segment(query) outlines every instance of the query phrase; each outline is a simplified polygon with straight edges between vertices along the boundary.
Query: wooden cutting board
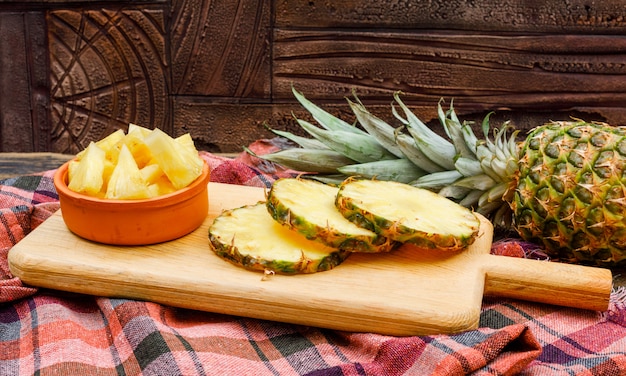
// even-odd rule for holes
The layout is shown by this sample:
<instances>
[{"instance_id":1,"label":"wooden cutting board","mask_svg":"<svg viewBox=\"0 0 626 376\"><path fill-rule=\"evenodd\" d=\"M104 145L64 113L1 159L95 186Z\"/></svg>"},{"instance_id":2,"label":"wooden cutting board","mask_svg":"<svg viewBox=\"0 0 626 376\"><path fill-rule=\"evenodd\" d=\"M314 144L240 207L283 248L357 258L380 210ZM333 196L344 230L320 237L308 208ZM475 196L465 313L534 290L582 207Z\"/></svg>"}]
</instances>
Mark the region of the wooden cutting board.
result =
<instances>
[{"instance_id":1,"label":"wooden cutting board","mask_svg":"<svg viewBox=\"0 0 626 376\"><path fill-rule=\"evenodd\" d=\"M464 252L446 253L424 250L408 245L388 254L353 254L344 263L332 270L309 275L274 275L264 278L263 274L242 269L217 257L210 249L207 236L210 223L222 210L264 200L264 189L211 183L208 190L210 206L207 220L199 229L184 238L156 245L124 247L103 245L84 240L67 231L59 211L11 249L8 257L11 272L28 284L42 287L103 296L133 298L186 308L349 331L370 332L402 336L460 332L477 328L484 294L502 296L593 310L607 310L612 284L611 272L605 269L499 256L489 254L493 235L491 223L483 219L480 238Z\"/></svg>"}]
</instances>

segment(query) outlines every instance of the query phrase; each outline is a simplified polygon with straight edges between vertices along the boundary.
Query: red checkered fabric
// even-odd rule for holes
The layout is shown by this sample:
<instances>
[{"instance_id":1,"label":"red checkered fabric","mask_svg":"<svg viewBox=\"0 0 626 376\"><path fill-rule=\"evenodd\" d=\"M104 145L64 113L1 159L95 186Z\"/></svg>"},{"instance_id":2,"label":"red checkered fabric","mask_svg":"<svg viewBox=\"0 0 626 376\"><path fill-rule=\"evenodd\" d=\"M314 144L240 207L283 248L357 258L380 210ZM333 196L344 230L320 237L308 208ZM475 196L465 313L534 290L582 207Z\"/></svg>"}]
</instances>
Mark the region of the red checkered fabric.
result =
<instances>
[{"instance_id":1,"label":"red checkered fabric","mask_svg":"<svg viewBox=\"0 0 626 376\"><path fill-rule=\"evenodd\" d=\"M319 376L346 375L626 375L626 309L623 289L615 289L608 312L597 312L503 299L486 298L483 304L479 329L458 334L414 337L395 337L369 333L353 333L175 308L148 302L89 296L26 286L10 274L6 260L9 249L59 208L52 180L54 170L39 174L19 177L0 181L0 375L312 375ZM212 181L269 187L275 179L296 174L244 154L233 160L202 152L212 169ZM494 243L494 253L518 257L542 257L541 249L513 239ZM261 141L250 146L260 154L276 148L270 141Z\"/></svg>"}]
</instances>

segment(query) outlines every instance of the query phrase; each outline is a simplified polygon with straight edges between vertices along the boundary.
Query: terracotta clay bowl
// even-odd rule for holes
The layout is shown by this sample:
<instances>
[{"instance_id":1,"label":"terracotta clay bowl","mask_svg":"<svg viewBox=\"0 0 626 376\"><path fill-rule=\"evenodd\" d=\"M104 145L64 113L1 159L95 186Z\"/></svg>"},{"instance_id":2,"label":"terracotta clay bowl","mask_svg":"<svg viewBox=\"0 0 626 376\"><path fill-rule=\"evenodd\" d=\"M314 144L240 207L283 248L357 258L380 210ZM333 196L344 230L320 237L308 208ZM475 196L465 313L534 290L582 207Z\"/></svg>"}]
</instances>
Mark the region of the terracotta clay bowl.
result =
<instances>
[{"instance_id":1,"label":"terracotta clay bowl","mask_svg":"<svg viewBox=\"0 0 626 376\"><path fill-rule=\"evenodd\" d=\"M173 240L188 234L198 228L204 221L208 213L208 184L210 177L210 171L208 165L204 163L202 175L188 186L172 193L149 199L131 200L115 200L96 198L74 192L68 188L68 161L58 169L54 177L54 184L59 196L62 217L69 230L80 237L100 243L116 245L148 245Z\"/></svg>"}]
</instances>

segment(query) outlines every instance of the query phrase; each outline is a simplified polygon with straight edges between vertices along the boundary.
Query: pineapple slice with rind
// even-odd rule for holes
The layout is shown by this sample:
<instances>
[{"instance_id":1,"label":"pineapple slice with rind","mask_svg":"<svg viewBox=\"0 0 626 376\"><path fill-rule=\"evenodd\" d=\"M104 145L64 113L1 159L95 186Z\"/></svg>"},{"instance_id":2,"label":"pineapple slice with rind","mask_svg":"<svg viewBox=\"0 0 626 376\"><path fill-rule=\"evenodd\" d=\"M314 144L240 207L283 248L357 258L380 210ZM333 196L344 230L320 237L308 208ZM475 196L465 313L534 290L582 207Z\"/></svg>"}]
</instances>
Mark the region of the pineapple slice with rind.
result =
<instances>
[{"instance_id":1,"label":"pineapple slice with rind","mask_svg":"<svg viewBox=\"0 0 626 376\"><path fill-rule=\"evenodd\" d=\"M152 131L148 136L143 139L151 153L153 158L161 167L168 178L176 189L182 188L188 185L196 179L202 174L203 162L195 148L185 147L164 132L157 128Z\"/></svg>"},{"instance_id":2,"label":"pineapple slice with rind","mask_svg":"<svg viewBox=\"0 0 626 376\"><path fill-rule=\"evenodd\" d=\"M309 239L321 242L329 246L355 252L386 252L392 250L398 243L367 229L358 226L344 217L337 209L335 205L335 199L339 189L336 187L312 180L295 178L284 178L275 181L268 194L266 203L269 213L275 220L293 230L297 231Z\"/></svg>"},{"instance_id":3,"label":"pineapple slice with rind","mask_svg":"<svg viewBox=\"0 0 626 376\"><path fill-rule=\"evenodd\" d=\"M122 200L131 199L143 199L152 197L155 189L148 189L148 186L142 177L142 175L128 147L124 144L121 148L116 166L111 175L105 195L105 198L110 199Z\"/></svg>"},{"instance_id":4,"label":"pineapple slice with rind","mask_svg":"<svg viewBox=\"0 0 626 376\"><path fill-rule=\"evenodd\" d=\"M253 205L249 205L224 211L215 219L209 230L209 238L212 250L220 257L249 270L266 271L283 274L311 273L329 270L340 264L350 253L344 250L329 247L319 242L307 239L302 235L280 224L271 218L263 201Z\"/></svg>"},{"instance_id":5,"label":"pineapple slice with rind","mask_svg":"<svg viewBox=\"0 0 626 376\"><path fill-rule=\"evenodd\" d=\"M337 209L347 218L355 223L396 241L410 243L427 248L452 251L460 251L473 243L479 234L480 220L472 211L436 193L399 182L349 179L340 185L336 200Z\"/></svg>"},{"instance_id":6,"label":"pineapple slice with rind","mask_svg":"<svg viewBox=\"0 0 626 376\"><path fill-rule=\"evenodd\" d=\"M100 192L104 183L103 174L105 168L104 157L105 152L93 142L90 143L79 161L72 161L69 168L68 185L69 189L78 193L94 196L97 196Z\"/></svg>"}]
</instances>

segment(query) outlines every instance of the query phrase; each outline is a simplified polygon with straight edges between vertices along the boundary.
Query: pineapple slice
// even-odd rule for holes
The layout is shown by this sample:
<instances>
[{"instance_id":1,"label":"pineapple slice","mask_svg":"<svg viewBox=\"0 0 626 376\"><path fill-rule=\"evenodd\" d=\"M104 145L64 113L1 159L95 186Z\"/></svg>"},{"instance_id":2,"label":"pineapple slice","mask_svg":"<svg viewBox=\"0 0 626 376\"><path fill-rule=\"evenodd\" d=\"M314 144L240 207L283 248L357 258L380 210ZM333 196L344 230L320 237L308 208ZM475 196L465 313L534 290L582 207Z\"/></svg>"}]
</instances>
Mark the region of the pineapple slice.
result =
<instances>
[{"instance_id":1,"label":"pineapple slice","mask_svg":"<svg viewBox=\"0 0 626 376\"><path fill-rule=\"evenodd\" d=\"M119 155L117 164L111 175L104 198L121 200L126 199L143 199L151 197L154 193L154 188L148 189L148 186L142 177L142 175L128 147L124 144L121 148Z\"/></svg>"},{"instance_id":2,"label":"pineapple slice","mask_svg":"<svg viewBox=\"0 0 626 376\"><path fill-rule=\"evenodd\" d=\"M470 210L436 193L406 184L391 181L357 180L350 179L341 184L336 200L336 206L345 217L361 226L372 230L396 241L412 243L422 247L444 250L459 251L472 244L478 235L480 224L478 217Z\"/></svg>"},{"instance_id":3,"label":"pineapple slice","mask_svg":"<svg viewBox=\"0 0 626 376\"><path fill-rule=\"evenodd\" d=\"M161 167L168 178L176 189L179 189L187 186L202 174L203 162L195 148L186 147L159 129L157 128L152 131L144 140L154 159Z\"/></svg>"},{"instance_id":4,"label":"pineapple slice","mask_svg":"<svg viewBox=\"0 0 626 376\"><path fill-rule=\"evenodd\" d=\"M68 188L73 191L83 194L94 196L99 194L104 183L103 174L105 169L104 156L105 152L93 142L90 142L83 155L81 160L71 162L69 167Z\"/></svg>"},{"instance_id":5,"label":"pineapple slice","mask_svg":"<svg viewBox=\"0 0 626 376\"><path fill-rule=\"evenodd\" d=\"M350 253L344 250L329 247L319 242L309 240L300 234L287 228L271 218L264 202L259 203L225 211L216 218L209 229L209 238L212 249L220 257L249 270L266 271L283 274L311 273L329 270L341 263Z\"/></svg>"},{"instance_id":6,"label":"pineapple slice","mask_svg":"<svg viewBox=\"0 0 626 376\"><path fill-rule=\"evenodd\" d=\"M293 178L283 178L274 182L267 198L267 208L272 218L291 229L297 231L309 239L319 241L331 247L360 252L386 252L392 250L397 243L355 224L344 217L337 209L335 205L335 199L339 189L336 187L312 180Z\"/></svg>"}]
</instances>

